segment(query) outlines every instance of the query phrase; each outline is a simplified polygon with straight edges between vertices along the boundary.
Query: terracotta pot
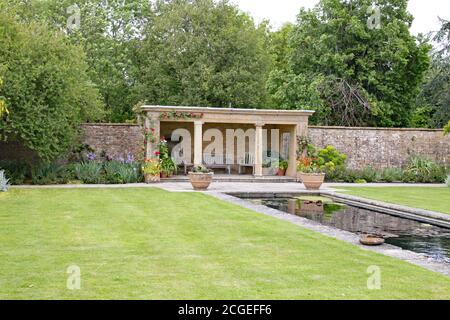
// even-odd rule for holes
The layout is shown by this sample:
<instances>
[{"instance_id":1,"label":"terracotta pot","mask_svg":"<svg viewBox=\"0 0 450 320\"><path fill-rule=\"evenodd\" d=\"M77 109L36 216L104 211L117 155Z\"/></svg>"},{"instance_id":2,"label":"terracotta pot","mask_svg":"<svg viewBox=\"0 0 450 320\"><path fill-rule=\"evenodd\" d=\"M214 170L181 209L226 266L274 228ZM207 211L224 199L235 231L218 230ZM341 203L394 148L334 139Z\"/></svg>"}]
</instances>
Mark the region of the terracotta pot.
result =
<instances>
[{"instance_id":1,"label":"terracotta pot","mask_svg":"<svg viewBox=\"0 0 450 320\"><path fill-rule=\"evenodd\" d=\"M278 169L277 174L277 176L285 176L286 172L286 170L280 169Z\"/></svg>"},{"instance_id":2,"label":"terracotta pot","mask_svg":"<svg viewBox=\"0 0 450 320\"><path fill-rule=\"evenodd\" d=\"M311 173L298 173L298 176L303 184L304 184L307 190L319 190L324 181L325 177L325 173L317 173L319 174Z\"/></svg>"},{"instance_id":3,"label":"terracotta pot","mask_svg":"<svg viewBox=\"0 0 450 320\"><path fill-rule=\"evenodd\" d=\"M156 175L144 174L145 182L146 183L148 184L160 182L160 175Z\"/></svg>"},{"instance_id":4,"label":"terracotta pot","mask_svg":"<svg viewBox=\"0 0 450 320\"><path fill-rule=\"evenodd\" d=\"M195 191L203 191L207 190L211 183L213 178L214 173L197 173L189 172L188 176L193 187Z\"/></svg>"},{"instance_id":5,"label":"terracotta pot","mask_svg":"<svg viewBox=\"0 0 450 320\"><path fill-rule=\"evenodd\" d=\"M165 173L161 173L160 176L162 179L168 178L168 175Z\"/></svg>"}]
</instances>

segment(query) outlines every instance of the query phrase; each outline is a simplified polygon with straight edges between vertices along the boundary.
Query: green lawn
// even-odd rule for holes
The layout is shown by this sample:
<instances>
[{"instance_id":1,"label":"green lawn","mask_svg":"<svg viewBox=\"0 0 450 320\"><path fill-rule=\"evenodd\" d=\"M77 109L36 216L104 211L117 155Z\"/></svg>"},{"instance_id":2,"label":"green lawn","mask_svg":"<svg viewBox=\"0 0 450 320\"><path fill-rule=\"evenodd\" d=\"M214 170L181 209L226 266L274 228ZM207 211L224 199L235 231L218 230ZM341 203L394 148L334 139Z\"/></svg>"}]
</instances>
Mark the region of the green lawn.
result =
<instances>
[{"instance_id":1,"label":"green lawn","mask_svg":"<svg viewBox=\"0 0 450 320\"><path fill-rule=\"evenodd\" d=\"M450 188L444 187L433 187L428 187L344 187L345 193L366 198L377 200L390 203L440 212L450 214Z\"/></svg>"},{"instance_id":2,"label":"green lawn","mask_svg":"<svg viewBox=\"0 0 450 320\"><path fill-rule=\"evenodd\" d=\"M169 193L157 189L54 189L14 190L0 194L0 299L86 299L114 298L123 299L351 299L369 298L380 299L450 298L450 278L426 270L398 260L379 255L298 227L198 193ZM71 264L81 267L81 290L70 291L66 287L67 269ZM381 267L382 290L367 290L368 275L366 271L369 266Z\"/></svg>"}]
</instances>

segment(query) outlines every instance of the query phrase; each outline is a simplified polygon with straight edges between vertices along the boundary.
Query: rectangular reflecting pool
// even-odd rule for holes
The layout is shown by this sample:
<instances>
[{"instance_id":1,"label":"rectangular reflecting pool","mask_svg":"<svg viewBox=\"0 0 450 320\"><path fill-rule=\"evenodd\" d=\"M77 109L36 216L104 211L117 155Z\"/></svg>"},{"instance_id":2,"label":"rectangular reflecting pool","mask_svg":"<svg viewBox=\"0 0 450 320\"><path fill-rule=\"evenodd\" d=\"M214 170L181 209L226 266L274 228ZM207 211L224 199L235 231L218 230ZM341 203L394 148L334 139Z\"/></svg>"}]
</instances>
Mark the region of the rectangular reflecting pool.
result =
<instances>
[{"instance_id":1,"label":"rectangular reflecting pool","mask_svg":"<svg viewBox=\"0 0 450 320\"><path fill-rule=\"evenodd\" d=\"M254 198L238 197L256 204L262 205L315 221L321 224L358 234L368 233L381 235L386 239L386 243L394 245L404 249L427 255L439 261L450 263L450 229L435 226L408 219L397 217L379 212L338 203L326 198L318 197L266 198Z\"/></svg>"}]
</instances>

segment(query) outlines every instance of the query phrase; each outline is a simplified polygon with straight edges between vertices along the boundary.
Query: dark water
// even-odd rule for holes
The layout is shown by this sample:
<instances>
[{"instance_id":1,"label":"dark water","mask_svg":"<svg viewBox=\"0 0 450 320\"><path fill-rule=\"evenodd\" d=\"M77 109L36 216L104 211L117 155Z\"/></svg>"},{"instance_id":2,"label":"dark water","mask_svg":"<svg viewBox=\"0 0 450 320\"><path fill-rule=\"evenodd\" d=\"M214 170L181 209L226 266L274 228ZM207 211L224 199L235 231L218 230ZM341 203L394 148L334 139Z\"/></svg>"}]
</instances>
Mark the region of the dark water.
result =
<instances>
[{"instance_id":1,"label":"dark water","mask_svg":"<svg viewBox=\"0 0 450 320\"><path fill-rule=\"evenodd\" d=\"M364 233L369 233L383 235L386 239L386 243L394 245L415 252L425 254L438 260L450 263L450 229L443 228L426 224L412 220L397 217L365 209L333 203L329 204L319 204L302 201L298 199L278 198L274 199L246 199L249 201L303 217L320 223L329 226L359 234Z\"/></svg>"}]
</instances>

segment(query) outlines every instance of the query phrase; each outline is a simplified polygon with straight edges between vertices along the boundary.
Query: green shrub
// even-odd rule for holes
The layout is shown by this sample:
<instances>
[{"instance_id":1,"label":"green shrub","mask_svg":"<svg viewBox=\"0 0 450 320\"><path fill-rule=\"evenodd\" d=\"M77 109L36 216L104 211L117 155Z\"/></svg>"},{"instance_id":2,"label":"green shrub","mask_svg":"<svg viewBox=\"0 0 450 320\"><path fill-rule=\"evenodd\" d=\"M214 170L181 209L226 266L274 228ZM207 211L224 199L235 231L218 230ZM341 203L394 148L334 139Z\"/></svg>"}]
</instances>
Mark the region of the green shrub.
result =
<instances>
[{"instance_id":1,"label":"green shrub","mask_svg":"<svg viewBox=\"0 0 450 320\"><path fill-rule=\"evenodd\" d=\"M142 175L140 171L139 165L134 163L125 163L118 161L105 162L104 166L106 183L117 184L136 183L142 181Z\"/></svg>"},{"instance_id":2,"label":"green shrub","mask_svg":"<svg viewBox=\"0 0 450 320\"><path fill-rule=\"evenodd\" d=\"M346 154L341 153L332 146L330 145L325 148L318 151L317 157L319 158L319 165L329 169L329 170L333 170L337 167L342 166L344 165L347 158Z\"/></svg>"},{"instance_id":3,"label":"green shrub","mask_svg":"<svg viewBox=\"0 0 450 320\"><path fill-rule=\"evenodd\" d=\"M60 178L59 180L60 173L62 169L61 166L59 166L55 164L42 164L35 167L32 170L32 183L36 185L41 185L56 184L60 183Z\"/></svg>"},{"instance_id":4,"label":"green shrub","mask_svg":"<svg viewBox=\"0 0 450 320\"><path fill-rule=\"evenodd\" d=\"M0 161L0 169L4 170L6 175L9 179L11 184L14 185L19 185L23 184L28 174L29 170L28 164L24 162L20 161L12 161L2 160L4 161Z\"/></svg>"},{"instance_id":5,"label":"green shrub","mask_svg":"<svg viewBox=\"0 0 450 320\"><path fill-rule=\"evenodd\" d=\"M74 180L76 180L75 168L75 164L68 164L63 166L62 166L59 173L59 179L61 184L65 184L69 183Z\"/></svg>"},{"instance_id":6,"label":"green shrub","mask_svg":"<svg viewBox=\"0 0 450 320\"><path fill-rule=\"evenodd\" d=\"M91 161L85 162L75 164L74 169L75 174L76 178L84 183L89 184L99 184L104 182L103 177L103 168L102 164L96 162Z\"/></svg>"},{"instance_id":7,"label":"green shrub","mask_svg":"<svg viewBox=\"0 0 450 320\"><path fill-rule=\"evenodd\" d=\"M355 182L355 183L360 184L364 184L368 183L366 180L362 179L357 179Z\"/></svg>"},{"instance_id":8,"label":"green shrub","mask_svg":"<svg viewBox=\"0 0 450 320\"><path fill-rule=\"evenodd\" d=\"M403 182L428 183L443 183L447 176L447 171L446 167L435 163L435 162L421 156L411 156L407 161L405 170L403 176Z\"/></svg>"},{"instance_id":9,"label":"green shrub","mask_svg":"<svg viewBox=\"0 0 450 320\"><path fill-rule=\"evenodd\" d=\"M350 183L355 183L361 176L360 170L351 169L347 169L342 177L343 178L343 182Z\"/></svg>"},{"instance_id":10,"label":"green shrub","mask_svg":"<svg viewBox=\"0 0 450 320\"><path fill-rule=\"evenodd\" d=\"M325 168L326 180L326 181L331 182L345 182L346 179L345 179L347 172L348 169L344 166L342 165L343 166L338 166L334 168Z\"/></svg>"},{"instance_id":11,"label":"green shrub","mask_svg":"<svg viewBox=\"0 0 450 320\"><path fill-rule=\"evenodd\" d=\"M369 166L357 171L358 179L356 180L363 180L369 183L379 182L381 179L381 173L380 173L372 167Z\"/></svg>"},{"instance_id":12,"label":"green shrub","mask_svg":"<svg viewBox=\"0 0 450 320\"><path fill-rule=\"evenodd\" d=\"M403 173L402 169L398 168L387 168L381 171L381 181L384 182L390 183L395 182L400 182L402 181Z\"/></svg>"}]
</instances>

